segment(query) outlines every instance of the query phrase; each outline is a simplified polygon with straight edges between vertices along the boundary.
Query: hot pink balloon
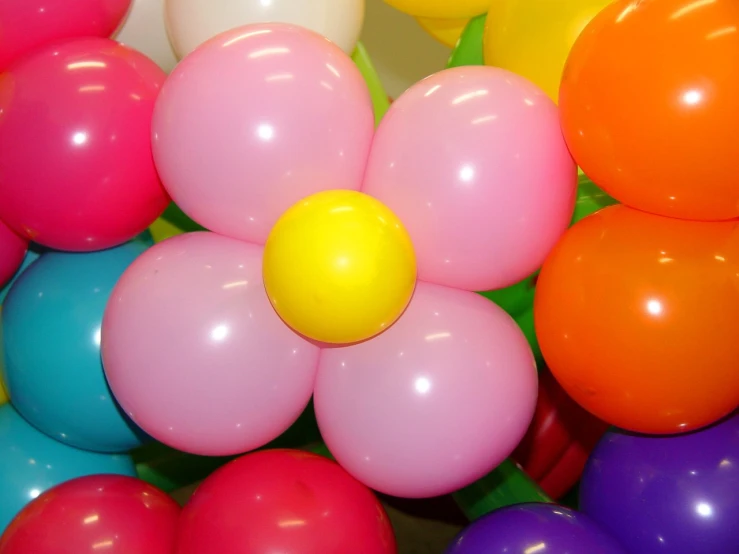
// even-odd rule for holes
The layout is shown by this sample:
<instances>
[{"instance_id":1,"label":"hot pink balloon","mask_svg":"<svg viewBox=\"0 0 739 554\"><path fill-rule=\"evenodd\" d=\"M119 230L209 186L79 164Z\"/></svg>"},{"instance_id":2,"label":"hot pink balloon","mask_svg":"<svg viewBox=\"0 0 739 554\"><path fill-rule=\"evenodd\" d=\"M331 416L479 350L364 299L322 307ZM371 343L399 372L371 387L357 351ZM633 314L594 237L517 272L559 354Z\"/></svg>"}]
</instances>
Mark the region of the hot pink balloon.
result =
<instances>
[{"instance_id":1,"label":"hot pink balloon","mask_svg":"<svg viewBox=\"0 0 739 554\"><path fill-rule=\"evenodd\" d=\"M18 235L0 220L0 287L4 286L15 274L22 264L28 248L28 241Z\"/></svg>"},{"instance_id":2,"label":"hot pink balloon","mask_svg":"<svg viewBox=\"0 0 739 554\"><path fill-rule=\"evenodd\" d=\"M4 71L9 64L33 49L59 39L83 37L110 37L120 24L129 9L132 0L1 0L0 6L0 71Z\"/></svg>"},{"instance_id":3,"label":"hot pink balloon","mask_svg":"<svg viewBox=\"0 0 739 554\"><path fill-rule=\"evenodd\" d=\"M514 321L500 308L475 293L420 282L406 312L394 326L374 339L357 345L323 350L313 396L318 423L326 444L339 463L357 479L377 491L395 496L411 498L431 497L455 491L481 478L508 457L525 434L533 416L537 395L537 375L533 355L524 335Z\"/></svg>"},{"instance_id":4,"label":"hot pink balloon","mask_svg":"<svg viewBox=\"0 0 739 554\"><path fill-rule=\"evenodd\" d=\"M176 203L196 222L219 234L263 244L273 225L286 209L309 194L332 189L359 190L374 130L374 117L369 91L359 71L350 58L334 44L310 30L284 24L270 23L237 28L211 39L181 61L165 85L156 107L153 128L155 160L164 184Z\"/></svg>"},{"instance_id":5,"label":"hot pink balloon","mask_svg":"<svg viewBox=\"0 0 739 554\"><path fill-rule=\"evenodd\" d=\"M152 158L150 129L154 103L166 75L157 65L142 54L111 40L102 38L84 38L66 41L35 50L12 65L0 79L0 217L16 232L40 244L60 250L75 251L99 250L124 243L145 230L166 209L169 199L159 180Z\"/></svg>"},{"instance_id":6,"label":"hot pink balloon","mask_svg":"<svg viewBox=\"0 0 739 554\"><path fill-rule=\"evenodd\" d=\"M106 376L116 398L131 419L156 439L174 448L199 455L231 455L258 448L278 437L294 423L310 401L320 350L290 330L275 313L265 293L261 273L262 247L206 232L200 232L173 237L150 248L126 270L111 295L103 321L101 349Z\"/></svg>"},{"instance_id":7,"label":"hot pink balloon","mask_svg":"<svg viewBox=\"0 0 739 554\"><path fill-rule=\"evenodd\" d=\"M557 106L540 89L527 80L505 70L489 67L463 67L442 71L414 85L395 101L379 126L371 154L362 191L382 201L400 217L410 234L416 250L419 279L458 288L480 291L503 288L521 281L541 266L548 253L568 226L574 210L577 172L560 130Z\"/></svg>"}]
</instances>

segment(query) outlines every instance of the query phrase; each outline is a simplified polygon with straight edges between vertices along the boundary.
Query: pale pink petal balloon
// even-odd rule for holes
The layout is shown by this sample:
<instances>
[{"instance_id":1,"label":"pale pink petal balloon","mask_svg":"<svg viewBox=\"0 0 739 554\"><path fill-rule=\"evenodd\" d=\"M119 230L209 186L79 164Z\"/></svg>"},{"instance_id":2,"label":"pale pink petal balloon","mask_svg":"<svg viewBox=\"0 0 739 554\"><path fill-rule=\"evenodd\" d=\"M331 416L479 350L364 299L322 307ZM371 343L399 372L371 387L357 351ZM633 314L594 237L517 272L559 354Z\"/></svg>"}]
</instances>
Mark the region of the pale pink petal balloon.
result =
<instances>
[{"instance_id":1,"label":"pale pink petal balloon","mask_svg":"<svg viewBox=\"0 0 739 554\"><path fill-rule=\"evenodd\" d=\"M560 130L557 106L540 89L527 80L505 70L489 67L463 67L442 71L414 85L395 101L379 126L371 154L362 191L381 200L400 217L414 241L420 279L457 288L480 291L503 288L521 281L541 266L546 256L568 226L574 209L577 172Z\"/></svg>"},{"instance_id":2,"label":"pale pink petal balloon","mask_svg":"<svg viewBox=\"0 0 739 554\"><path fill-rule=\"evenodd\" d=\"M22 264L28 248L28 244L27 240L19 236L7 226L4 222L0 221L0 287L3 287L13 276L18 270Z\"/></svg>"},{"instance_id":3,"label":"pale pink petal balloon","mask_svg":"<svg viewBox=\"0 0 739 554\"><path fill-rule=\"evenodd\" d=\"M181 235L159 243L140 256L121 277L106 308L102 331L102 354L105 371L113 393L127 414L152 437L174 448L199 455L231 455L259 448L282 434L302 413L311 397L320 350L290 330L274 312L264 290L261 274L262 247L206 232Z\"/></svg>"},{"instance_id":4,"label":"pale pink petal balloon","mask_svg":"<svg viewBox=\"0 0 739 554\"><path fill-rule=\"evenodd\" d=\"M182 210L202 226L224 235L263 244L273 225L286 209L304 197L323 190L360 188L374 131L374 117L369 91L356 65L339 47L310 30L285 24L271 23L242 27L223 33L203 44L179 63L165 84L155 110L153 128L155 161L165 187Z\"/></svg>"},{"instance_id":5,"label":"pale pink petal balloon","mask_svg":"<svg viewBox=\"0 0 739 554\"><path fill-rule=\"evenodd\" d=\"M340 464L356 478L371 488L390 495L411 498L431 497L456 491L482 477L508 457L523 437L533 416L537 394L537 375L534 359L525 337L514 321L500 308L475 293L420 282L406 312L394 326L374 339L357 345L323 350L321 357L314 395L314 404L320 429L327 446Z\"/></svg>"}]
</instances>

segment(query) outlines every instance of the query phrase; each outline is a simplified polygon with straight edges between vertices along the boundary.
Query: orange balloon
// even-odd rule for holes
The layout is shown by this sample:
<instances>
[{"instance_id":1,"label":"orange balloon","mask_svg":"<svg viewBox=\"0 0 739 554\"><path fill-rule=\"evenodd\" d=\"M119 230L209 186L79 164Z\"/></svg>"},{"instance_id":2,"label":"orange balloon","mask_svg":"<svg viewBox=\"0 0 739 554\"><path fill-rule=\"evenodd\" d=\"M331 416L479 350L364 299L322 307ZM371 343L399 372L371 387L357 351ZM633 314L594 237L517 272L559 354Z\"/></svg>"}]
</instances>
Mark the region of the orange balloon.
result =
<instances>
[{"instance_id":1,"label":"orange balloon","mask_svg":"<svg viewBox=\"0 0 739 554\"><path fill-rule=\"evenodd\" d=\"M739 217L739 138L739 3L735 0L619 0L602 10L581 33L569 55L560 88L560 106L563 130L572 154L583 171L598 185L621 202L644 211L685 219L715 221Z\"/></svg>"},{"instance_id":2,"label":"orange balloon","mask_svg":"<svg viewBox=\"0 0 739 554\"><path fill-rule=\"evenodd\" d=\"M701 428L734 411L739 405L739 222L694 222L647 214L618 204L585 218L568 230L547 259L539 276L535 298L535 327L541 350L550 369L567 393L585 409L608 423L632 431L651 434L672 434Z\"/></svg>"}]
</instances>

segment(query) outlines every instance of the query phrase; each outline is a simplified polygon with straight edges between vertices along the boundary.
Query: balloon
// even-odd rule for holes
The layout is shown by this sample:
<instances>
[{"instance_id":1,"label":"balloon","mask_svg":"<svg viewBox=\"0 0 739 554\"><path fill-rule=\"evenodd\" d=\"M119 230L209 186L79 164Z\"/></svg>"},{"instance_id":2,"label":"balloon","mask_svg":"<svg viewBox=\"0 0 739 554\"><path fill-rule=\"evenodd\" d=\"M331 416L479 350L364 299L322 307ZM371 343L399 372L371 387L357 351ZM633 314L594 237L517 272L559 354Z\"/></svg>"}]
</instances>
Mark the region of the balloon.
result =
<instances>
[{"instance_id":1,"label":"balloon","mask_svg":"<svg viewBox=\"0 0 739 554\"><path fill-rule=\"evenodd\" d=\"M0 379L0 405L2 405L8 402L8 397L3 384L2 379Z\"/></svg>"},{"instance_id":2,"label":"balloon","mask_svg":"<svg viewBox=\"0 0 739 554\"><path fill-rule=\"evenodd\" d=\"M403 12L416 17L420 17L442 19L457 19L468 18L479 15L487 11L491 0L383 0L389 5Z\"/></svg>"},{"instance_id":3,"label":"balloon","mask_svg":"<svg viewBox=\"0 0 739 554\"><path fill-rule=\"evenodd\" d=\"M70 480L45 492L26 506L16 517L0 539L0 554L77 554L103 551L107 554L162 554L174 551L177 525L180 509L176 502L160 490L136 478L114 475L93 475Z\"/></svg>"},{"instance_id":4,"label":"balloon","mask_svg":"<svg viewBox=\"0 0 739 554\"><path fill-rule=\"evenodd\" d=\"M346 552L361 554L395 554L397 550L391 525L382 506L372 492L354 479L332 460L311 453L287 450L267 450L246 455L228 464L207 478L184 507L179 530L177 554L199 554L212 551L233 554L250 554L273 552L284 554L320 554Z\"/></svg>"},{"instance_id":5,"label":"balloon","mask_svg":"<svg viewBox=\"0 0 739 554\"><path fill-rule=\"evenodd\" d=\"M177 63L177 58L168 37L165 20L165 0L133 0L131 8L126 18L114 37L118 41L137 50L153 60L165 73L170 73Z\"/></svg>"},{"instance_id":6,"label":"balloon","mask_svg":"<svg viewBox=\"0 0 739 554\"><path fill-rule=\"evenodd\" d=\"M584 515L564 507L551 504L537 503L530 503L506 507L491 513L476 521L462 531L453 544L446 550L446 554L529 554L535 552L539 554L594 554L628 554L621 546L599 526Z\"/></svg>"},{"instance_id":7,"label":"balloon","mask_svg":"<svg viewBox=\"0 0 739 554\"><path fill-rule=\"evenodd\" d=\"M487 14L483 14L471 19L463 31L447 63L447 68L466 66L480 66L484 64L483 53L483 40Z\"/></svg>"},{"instance_id":8,"label":"balloon","mask_svg":"<svg viewBox=\"0 0 739 554\"><path fill-rule=\"evenodd\" d=\"M272 0L268 2L261 0L166 0L166 21L172 43L179 58L183 58L210 39L222 33L246 25L262 23L283 23L303 27L327 38L350 56L357 44L364 23L365 0L313 0L309 3L302 0Z\"/></svg>"},{"instance_id":9,"label":"balloon","mask_svg":"<svg viewBox=\"0 0 739 554\"><path fill-rule=\"evenodd\" d=\"M404 227L394 214L374 198L355 191L326 191L306 198L289 209L278 221L270 234L264 250L264 283L268 297L280 317L297 332L319 342L336 344L357 342L368 339L390 327L407 307L416 284L416 266L412 243Z\"/></svg>"},{"instance_id":10,"label":"balloon","mask_svg":"<svg viewBox=\"0 0 739 554\"><path fill-rule=\"evenodd\" d=\"M716 223L690 222L647 214L624 206L612 206L584 219L568 231L547 260L539 276L535 301L536 331L546 362L569 395L594 415L618 427L642 433L665 434L687 431L708 425L733 411L739 404L739 376L735 370L739 362L739 293L735 266L739 252L739 235L734 222Z\"/></svg>"},{"instance_id":11,"label":"balloon","mask_svg":"<svg viewBox=\"0 0 739 554\"><path fill-rule=\"evenodd\" d=\"M419 25L434 38L446 46L453 48L460 38L470 19L469 18L455 19L445 19L417 18Z\"/></svg>"},{"instance_id":12,"label":"balloon","mask_svg":"<svg viewBox=\"0 0 739 554\"><path fill-rule=\"evenodd\" d=\"M0 34L0 72L4 72L10 64L37 48L62 39L84 37L108 37L114 32L129 8L131 0L76 0L71 3L67 0L4 0L0 4L0 26L3 30Z\"/></svg>"},{"instance_id":13,"label":"balloon","mask_svg":"<svg viewBox=\"0 0 739 554\"><path fill-rule=\"evenodd\" d=\"M179 64L163 88L156 107L153 124L154 156L164 184L180 208L199 224L222 235L263 244L271 228L286 209L304 197L323 190L360 188L375 123L371 100L361 74L351 59L324 38L307 30L282 24L251 25L225 33L207 43Z\"/></svg>"},{"instance_id":14,"label":"balloon","mask_svg":"<svg viewBox=\"0 0 739 554\"><path fill-rule=\"evenodd\" d=\"M496 0L490 4L484 36L484 57L486 65L504 68L530 80L544 90L554 102L558 102L558 93L564 65L576 39L593 17L614 0L563 0L556 2L549 0Z\"/></svg>"},{"instance_id":15,"label":"balloon","mask_svg":"<svg viewBox=\"0 0 739 554\"><path fill-rule=\"evenodd\" d=\"M2 317L5 357L3 375L14 406L27 421L46 434L71 446L101 452L125 452L140 445L147 438L125 416L112 396L104 375L100 354L101 323L108 298L124 270L148 247L141 241L133 241L118 247L92 253L46 252L25 271L11 289L3 307Z\"/></svg>"},{"instance_id":16,"label":"balloon","mask_svg":"<svg viewBox=\"0 0 739 554\"><path fill-rule=\"evenodd\" d=\"M692 433L666 437L647 437L616 430L610 432L603 438L592 455L582 479L580 490L581 509L613 534L631 552L642 554L692 554L698 552L729 552L739 541L739 497L735 494L739 487L739 415L735 415L711 427Z\"/></svg>"},{"instance_id":17,"label":"balloon","mask_svg":"<svg viewBox=\"0 0 739 554\"><path fill-rule=\"evenodd\" d=\"M637 209L671 217L695 220L726 220L739 217L739 177L735 161L739 155L735 121L739 120L739 77L736 54L739 49L739 13L735 0L718 0L696 4L694 0L667 0L635 3L630 0L618 0L600 12L580 35L569 56L562 80L560 99L563 132L574 158L593 181L618 200Z\"/></svg>"},{"instance_id":18,"label":"balloon","mask_svg":"<svg viewBox=\"0 0 739 554\"><path fill-rule=\"evenodd\" d=\"M12 278L14 274L18 271L22 264L28 248L28 241L17 234L0 220L0 286L5 286Z\"/></svg>"},{"instance_id":19,"label":"balloon","mask_svg":"<svg viewBox=\"0 0 739 554\"><path fill-rule=\"evenodd\" d=\"M514 322L503 310L476 294L431 284L419 282L408 309L395 325L372 340L356 345L322 351L316 383L314 400L317 420L325 443L338 462L355 477L373 489L390 495L408 498L432 497L450 493L482 477L503 461L522 439L533 415L537 391L537 376L534 360L525 338Z\"/></svg>"},{"instance_id":20,"label":"balloon","mask_svg":"<svg viewBox=\"0 0 739 554\"><path fill-rule=\"evenodd\" d=\"M352 56L352 59L361 73L369 90L374 110L375 119L375 123L378 124L384 116L388 109L391 101L388 97L381 80L366 49L362 43L358 42L355 50Z\"/></svg>"},{"instance_id":21,"label":"balloon","mask_svg":"<svg viewBox=\"0 0 739 554\"><path fill-rule=\"evenodd\" d=\"M572 225L584 218L606 207L616 204L617 201L605 193L598 187L584 174L578 175L578 194L572 221Z\"/></svg>"},{"instance_id":22,"label":"balloon","mask_svg":"<svg viewBox=\"0 0 739 554\"><path fill-rule=\"evenodd\" d=\"M375 197L394 211L409 231L417 255L419 280L474 291L497 289L512 285L532 274L568 226L573 213L576 191L576 168L562 138L556 105L537 88L513 73L488 67L461 67L442 71L416 84L395 101L378 128L370 156L362 192Z\"/></svg>"},{"instance_id":23,"label":"balloon","mask_svg":"<svg viewBox=\"0 0 739 554\"><path fill-rule=\"evenodd\" d=\"M145 230L165 209L169 200L160 183L152 160L150 130L154 101L166 75L143 55L108 39L84 38L64 42L36 50L12 66L0 79L0 167L3 177L0 181L0 218L18 233L38 243L58 250L79 251L99 250L124 243Z\"/></svg>"},{"instance_id":24,"label":"balloon","mask_svg":"<svg viewBox=\"0 0 739 554\"><path fill-rule=\"evenodd\" d=\"M135 476L135 469L130 456L95 453L70 447L43 434L27 423L10 404L0 405L0 489L4 492L0 498L0 534L21 509L29 502L51 487L76 477L93 474L117 474Z\"/></svg>"},{"instance_id":25,"label":"balloon","mask_svg":"<svg viewBox=\"0 0 739 554\"><path fill-rule=\"evenodd\" d=\"M197 232L173 237L152 247L128 268L116 285L106 309L102 331L102 359L110 387L125 411L142 429L164 444L192 454L215 456L233 455L260 447L282 434L299 416L310 400L320 350L290 330L273 311L262 283L262 247L206 232Z\"/></svg>"}]
</instances>

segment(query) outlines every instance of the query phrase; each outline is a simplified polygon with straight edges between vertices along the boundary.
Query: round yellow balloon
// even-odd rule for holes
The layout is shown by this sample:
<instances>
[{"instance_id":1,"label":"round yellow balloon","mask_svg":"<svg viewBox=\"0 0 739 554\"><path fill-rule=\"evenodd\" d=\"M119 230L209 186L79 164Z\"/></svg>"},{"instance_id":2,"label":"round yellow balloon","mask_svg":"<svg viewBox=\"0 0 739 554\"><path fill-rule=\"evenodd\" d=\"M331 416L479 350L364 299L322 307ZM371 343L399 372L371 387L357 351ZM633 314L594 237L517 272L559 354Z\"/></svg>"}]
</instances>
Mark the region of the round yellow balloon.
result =
<instances>
[{"instance_id":1,"label":"round yellow balloon","mask_svg":"<svg viewBox=\"0 0 739 554\"><path fill-rule=\"evenodd\" d=\"M274 226L266 243L263 258L263 275L266 292L276 311L285 322L297 332L316 341L333 344L356 343L370 338L386 329L395 322L405 309L414 291L416 279L416 260L411 240L403 225L391 210L373 197L355 191L336 190L319 193L304 199L287 210Z\"/></svg>"},{"instance_id":2,"label":"round yellow balloon","mask_svg":"<svg viewBox=\"0 0 739 554\"><path fill-rule=\"evenodd\" d=\"M559 87L565 62L576 39L593 17L613 1L610 0L493 0L489 7L484 38L484 59L486 65L504 68L529 79L546 92L557 103Z\"/></svg>"},{"instance_id":3,"label":"round yellow balloon","mask_svg":"<svg viewBox=\"0 0 739 554\"><path fill-rule=\"evenodd\" d=\"M441 19L417 18L418 23L425 31L438 41L451 48L455 46L465 28L469 22L469 18L459 19Z\"/></svg>"},{"instance_id":4,"label":"round yellow balloon","mask_svg":"<svg viewBox=\"0 0 739 554\"><path fill-rule=\"evenodd\" d=\"M400 11L413 16L418 17L438 19L466 19L483 14L488 10L491 0L385 0L386 3Z\"/></svg>"},{"instance_id":5,"label":"round yellow balloon","mask_svg":"<svg viewBox=\"0 0 739 554\"><path fill-rule=\"evenodd\" d=\"M8 399L7 393L6 393L2 382L0 379L0 405L7 403Z\"/></svg>"}]
</instances>

